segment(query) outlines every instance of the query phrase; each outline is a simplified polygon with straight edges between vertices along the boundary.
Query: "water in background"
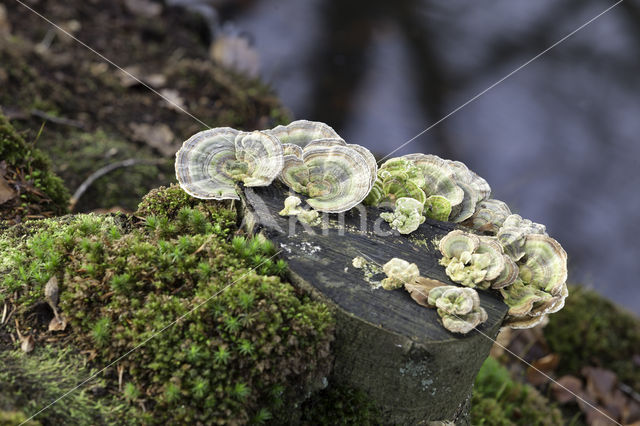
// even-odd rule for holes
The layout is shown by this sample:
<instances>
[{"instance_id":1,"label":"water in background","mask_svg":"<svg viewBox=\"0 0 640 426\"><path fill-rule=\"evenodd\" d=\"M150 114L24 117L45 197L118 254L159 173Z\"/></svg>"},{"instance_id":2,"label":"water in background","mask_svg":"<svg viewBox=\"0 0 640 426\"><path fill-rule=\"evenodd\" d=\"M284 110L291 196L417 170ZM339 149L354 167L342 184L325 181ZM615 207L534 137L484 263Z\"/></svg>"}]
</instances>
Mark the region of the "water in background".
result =
<instances>
[{"instance_id":1,"label":"water in background","mask_svg":"<svg viewBox=\"0 0 640 426\"><path fill-rule=\"evenodd\" d=\"M640 104L640 6L624 2L406 146L393 155L415 152L433 153L462 161L490 182L494 197L505 201L522 216L547 225L548 234L559 240L569 253L570 281L590 286L633 311L640 313ZM220 31L221 20L234 22L235 28L250 34L260 58L260 75L275 88L295 117L324 121L332 125L349 143L363 144L377 154L386 155L614 3L601 1L495 0L490 2L372 1L269 0L247 1L233 7L223 0L171 0L211 10L212 4L229 16L209 18L214 31Z\"/></svg>"}]
</instances>

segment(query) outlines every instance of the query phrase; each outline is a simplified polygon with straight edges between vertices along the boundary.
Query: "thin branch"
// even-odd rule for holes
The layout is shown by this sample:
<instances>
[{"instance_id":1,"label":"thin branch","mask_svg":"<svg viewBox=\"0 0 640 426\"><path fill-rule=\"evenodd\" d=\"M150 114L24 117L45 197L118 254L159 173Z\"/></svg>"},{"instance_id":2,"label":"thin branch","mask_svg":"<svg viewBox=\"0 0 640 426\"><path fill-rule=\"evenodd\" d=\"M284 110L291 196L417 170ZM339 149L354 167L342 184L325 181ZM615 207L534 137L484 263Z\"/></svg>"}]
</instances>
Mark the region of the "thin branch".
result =
<instances>
[{"instance_id":1,"label":"thin branch","mask_svg":"<svg viewBox=\"0 0 640 426\"><path fill-rule=\"evenodd\" d=\"M76 190L70 200L69 206L69 210L73 212L78 201L83 194L97 179L119 168L130 167L143 164L146 165L159 165L165 163L165 159L157 160L148 160L129 159L120 161L109 164L99 169L90 175Z\"/></svg>"}]
</instances>

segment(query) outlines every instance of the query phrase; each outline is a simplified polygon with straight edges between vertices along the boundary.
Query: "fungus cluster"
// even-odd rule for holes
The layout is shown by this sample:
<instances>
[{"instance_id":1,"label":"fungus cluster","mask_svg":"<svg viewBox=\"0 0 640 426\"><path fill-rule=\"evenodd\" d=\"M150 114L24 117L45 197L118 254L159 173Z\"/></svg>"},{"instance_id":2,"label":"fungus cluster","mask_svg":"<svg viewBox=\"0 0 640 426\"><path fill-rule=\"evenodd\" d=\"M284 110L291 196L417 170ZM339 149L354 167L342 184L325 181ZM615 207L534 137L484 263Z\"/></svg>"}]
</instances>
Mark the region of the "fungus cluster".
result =
<instances>
[{"instance_id":1,"label":"fungus cluster","mask_svg":"<svg viewBox=\"0 0 640 426\"><path fill-rule=\"evenodd\" d=\"M384 212L379 215L389 223L392 228L397 230L404 235L417 229L425 220L425 216L423 216L424 205L414 198L404 197L400 197L396 202L395 208L394 212Z\"/></svg>"},{"instance_id":2,"label":"fungus cluster","mask_svg":"<svg viewBox=\"0 0 640 426\"><path fill-rule=\"evenodd\" d=\"M176 175L180 184L186 192L195 197L207 199L239 199L236 187L236 182L241 182L246 186L269 186L277 177L292 190L307 197L306 201L309 206L320 212L339 213L350 209L361 202L371 190L377 174L377 164L373 155L364 147L354 144L348 144L330 127L323 123L299 120L285 126L278 126L273 129L264 131L242 132L226 127L199 132L187 140L177 154L176 163ZM309 223L318 223L318 214L302 211L298 217L303 218Z\"/></svg>"},{"instance_id":3,"label":"fungus cluster","mask_svg":"<svg viewBox=\"0 0 640 426\"><path fill-rule=\"evenodd\" d=\"M414 263L410 263L400 258L393 258L383 266L383 271L388 277L382 280L382 287L387 290L402 288L405 283L413 283L420 275L418 267Z\"/></svg>"},{"instance_id":4,"label":"fungus cluster","mask_svg":"<svg viewBox=\"0 0 640 426\"><path fill-rule=\"evenodd\" d=\"M388 160L379 169L372 190L365 200L366 204L377 206L386 206L390 205L396 209L393 216L389 215L382 217L391 223L393 228L404 234L413 232L421 223L413 221L411 226L396 227L393 223L397 216L403 216L398 211L398 200L410 197L423 205L424 215L434 220L460 222L469 218L474 214L477 203L488 198L491 190L487 182L469 169L462 162L446 160L434 155L422 154L410 154Z\"/></svg>"},{"instance_id":5,"label":"fungus cluster","mask_svg":"<svg viewBox=\"0 0 640 426\"><path fill-rule=\"evenodd\" d=\"M485 310L480 305L479 295L474 289L454 286L440 286L431 290L428 295L428 304L435 306L445 328L450 331L465 334L472 330L477 326L487 320L488 316Z\"/></svg>"},{"instance_id":6,"label":"fungus cluster","mask_svg":"<svg viewBox=\"0 0 640 426\"><path fill-rule=\"evenodd\" d=\"M404 287L410 293L412 298L420 305L431 308L435 307L444 327L451 332L466 334L482 323L486 321L488 317L486 312L480 305L479 295L474 289L465 287L449 286L436 280L420 277L419 269L416 265L399 258L393 258L383 266L383 270L387 277L382 282L382 287L386 290L393 290Z\"/></svg>"},{"instance_id":7,"label":"fungus cluster","mask_svg":"<svg viewBox=\"0 0 640 426\"><path fill-rule=\"evenodd\" d=\"M246 186L268 186L277 178L294 192L304 197L309 208L302 207L302 197L291 196L286 199L281 215L294 215L299 221L314 225L321 224L319 212L334 213L346 212L360 203L394 210L381 213L381 218L401 234L408 234L416 230L427 218L458 223L472 232L457 230L450 233L438 243L443 256L440 262L451 280L469 289L499 290L509 308L505 324L514 328L532 327L542 321L545 315L561 309L567 296L567 256L559 243L547 235L545 226L513 214L504 202L490 198L491 188L487 182L460 162L443 159L435 155L417 153L389 159L378 168L375 158L366 148L355 144L348 144L327 124L299 119L287 125L263 131L243 132L225 127L198 132L185 142L176 157L176 175L182 188L193 197L208 199L239 199L237 185L240 181ZM396 288L413 281L418 274L416 266L396 258L384 266L389 278L383 281L383 288Z\"/></svg>"},{"instance_id":8,"label":"fungus cluster","mask_svg":"<svg viewBox=\"0 0 640 426\"><path fill-rule=\"evenodd\" d=\"M452 280L466 287L485 289L498 289L509 307L508 316L504 324L513 328L528 328L539 324L546 314L556 312L564 306L564 300L568 295L566 283L567 275L567 255L557 241L540 232L544 232L542 225L534 224L519 217L511 221L512 214L504 222L508 231L502 232L504 226L498 229L497 236L476 235L459 230L452 231L440 241L439 248L443 256L439 263L446 267L445 271ZM522 228L518 228L515 224L522 224ZM510 238L500 238L501 234Z\"/></svg>"},{"instance_id":9,"label":"fungus cluster","mask_svg":"<svg viewBox=\"0 0 640 426\"><path fill-rule=\"evenodd\" d=\"M301 207L302 200L296 196L290 196L285 199L284 204L284 208L279 213L279 215L284 216L295 216L300 222L309 224L314 226L321 224L321 219L318 211L312 209L310 210L306 210Z\"/></svg>"}]
</instances>

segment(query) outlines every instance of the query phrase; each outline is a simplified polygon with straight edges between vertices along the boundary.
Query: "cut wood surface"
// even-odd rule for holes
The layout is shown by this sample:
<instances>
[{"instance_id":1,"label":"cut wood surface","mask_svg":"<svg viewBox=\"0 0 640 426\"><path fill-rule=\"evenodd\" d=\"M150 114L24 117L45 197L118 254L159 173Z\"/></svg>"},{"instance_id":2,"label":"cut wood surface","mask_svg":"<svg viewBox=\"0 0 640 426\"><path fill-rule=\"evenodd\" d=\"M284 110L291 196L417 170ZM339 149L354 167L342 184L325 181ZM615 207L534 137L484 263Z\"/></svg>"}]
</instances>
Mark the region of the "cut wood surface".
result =
<instances>
[{"instance_id":1,"label":"cut wood surface","mask_svg":"<svg viewBox=\"0 0 640 426\"><path fill-rule=\"evenodd\" d=\"M437 248L437 240L455 228L455 224L428 220L410 235L400 235L379 218L380 209L361 205L344 214L325 214L321 225L312 227L299 222L293 217L279 216L289 191L278 183L265 188L245 188L243 192L244 226L252 232L262 233L281 249L280 256L288 262L292 281L335 309L337 321L334 371L331 380L348 384L366 391L385 413L383 423L414 424L430 420L457 420L464 423L464 411L475 376L492 345L490 338L494 338L508 309L496 292L480 292L481 305L488 312L488 321L466 335L453 334L443 328L435 309L429 309L416 304L404 289L389 291L376 287L375 283L385 277L380 267L395 256L416 264L422 276L432 278L453 285L438 262L441 256ZM353 266L351 261L358 256L362 256L380 269L380 273L366 278L364 271Z\"/></svg>"}]
</instances>

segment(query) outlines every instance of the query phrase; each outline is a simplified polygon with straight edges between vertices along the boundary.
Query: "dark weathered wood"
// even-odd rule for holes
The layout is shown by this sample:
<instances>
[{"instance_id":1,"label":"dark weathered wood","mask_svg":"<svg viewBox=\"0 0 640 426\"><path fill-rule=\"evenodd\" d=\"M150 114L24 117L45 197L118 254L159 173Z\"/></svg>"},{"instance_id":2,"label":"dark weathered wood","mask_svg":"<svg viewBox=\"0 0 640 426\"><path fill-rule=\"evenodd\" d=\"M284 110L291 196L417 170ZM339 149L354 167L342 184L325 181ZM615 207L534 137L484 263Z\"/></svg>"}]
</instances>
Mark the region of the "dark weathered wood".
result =
<instances>
[{"instance_id":1,"label":"dark weathered wood","mask_svg":"<svg viewBox=\"0 0 640 426\"><path fill-rule=\"evenodd\" d=\"M414 424L429 420L463 419L459 415L470 394L473 381L492 344L488 336L494 339L508 308L495 293L480 292L481 303L490 318L476 330L464 336L451 333L442 327L435 310L425 308L414 302L406 291L376 289L364 279L363 271L352 266L352 259L362 255L381 266L395 256L417 264L422 275L452 284L438 262L440 256L434 241L456 228L453 224L427 220L419 229L408 236L393 231L379 217L380 209L361 206L344 214L324 215L323 225L312 227L300 223L293 217L278 216L288 192L282 186L275 184L265 188L245 188L243 196L245 227L253 232L260 232L282 248L281 256L288 262L292 281L327 303L335 310L338 322L334 347L335 362L331 380L349 384L367 392L384 411L383 423ZM383 273L373 279L385 278Z\"/></svg>"}]
</instances>

